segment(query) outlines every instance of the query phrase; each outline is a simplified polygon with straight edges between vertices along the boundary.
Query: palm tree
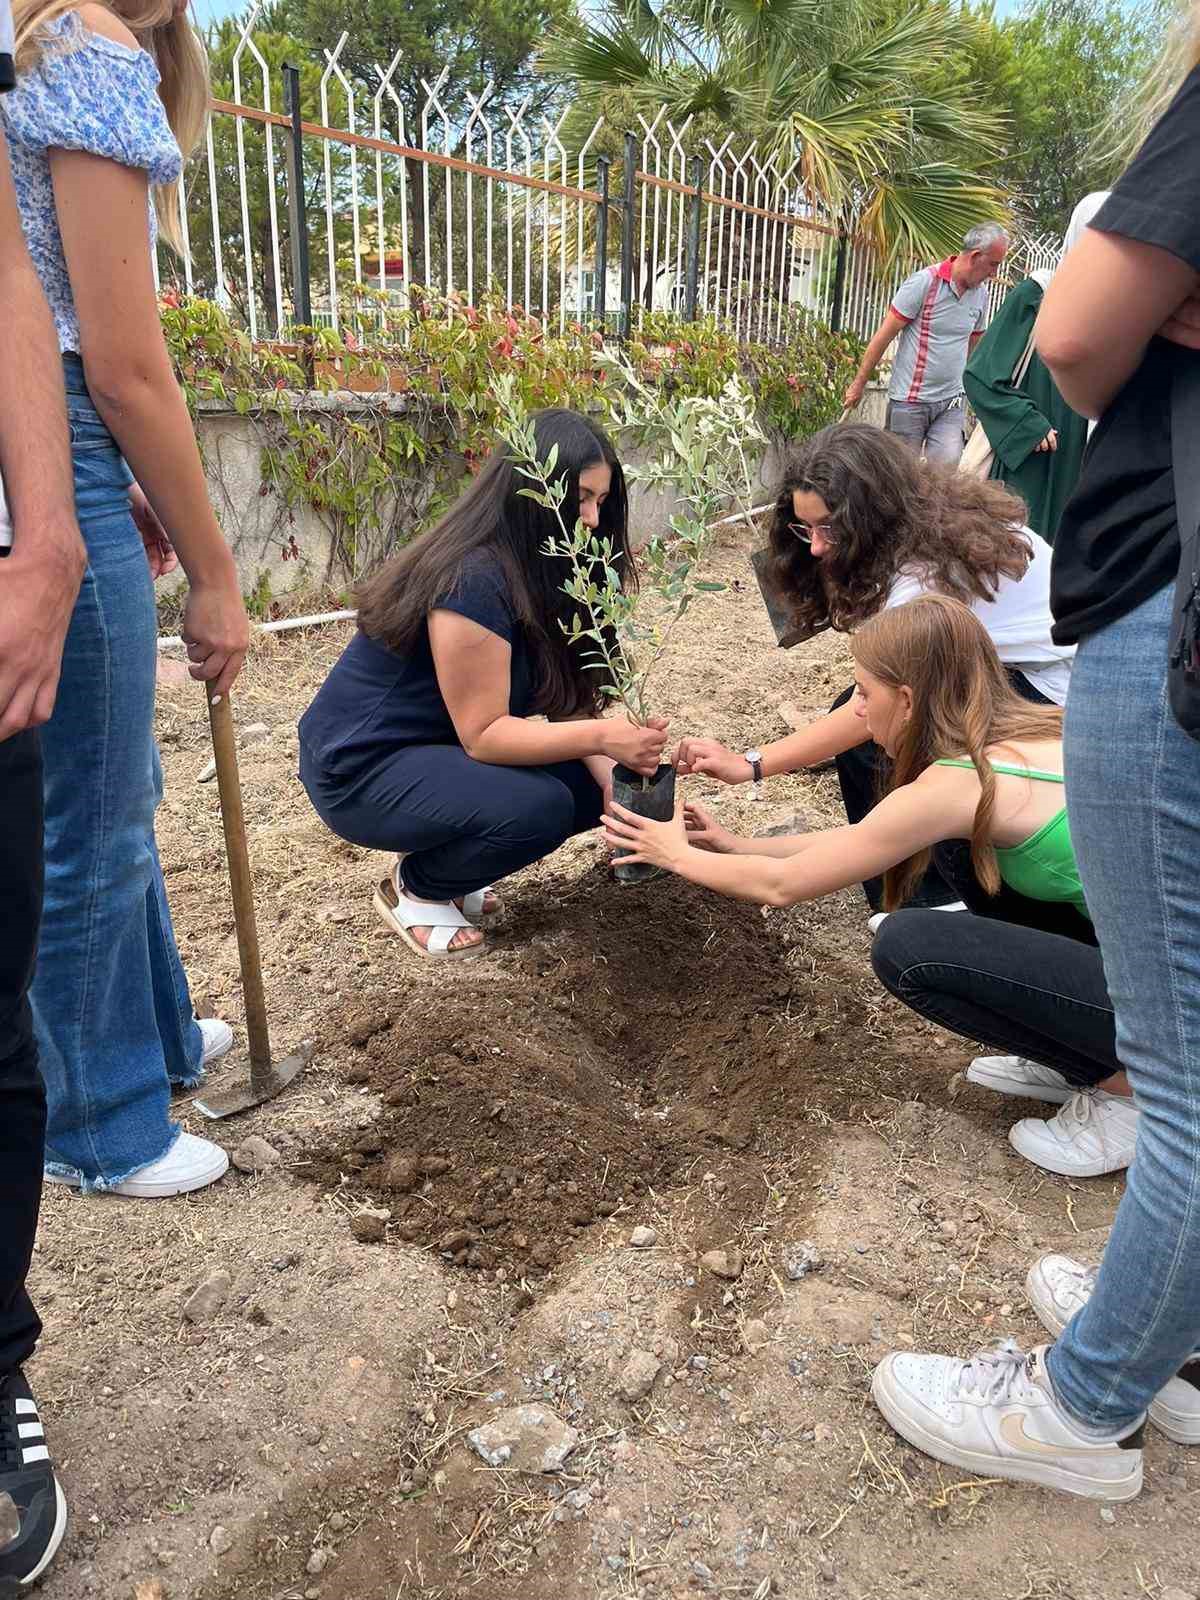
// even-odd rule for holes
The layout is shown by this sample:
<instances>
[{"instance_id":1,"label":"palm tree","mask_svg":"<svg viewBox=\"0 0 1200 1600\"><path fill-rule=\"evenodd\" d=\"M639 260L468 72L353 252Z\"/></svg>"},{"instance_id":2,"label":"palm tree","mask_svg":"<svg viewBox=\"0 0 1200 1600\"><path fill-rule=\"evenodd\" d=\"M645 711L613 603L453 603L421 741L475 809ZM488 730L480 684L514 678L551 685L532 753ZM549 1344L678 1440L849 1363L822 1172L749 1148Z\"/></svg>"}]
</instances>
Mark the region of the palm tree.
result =
<instances>
[{"instance_id":1,"label":"palm tree","mask_svg":"<svg viewBox=\"0 0 1200 1600\"><path fill-rule=\"evenodd\" d=\"M985 22L950 0L915 0L899 13L884 0L611 0L601 12L589 11L552 38L543 54L543 66L567 80L582 112L597 113L614 102L653 114L663 104L671 121L738 131L787 165L797 156L807 197L843 228L866 235L888 260L953 250L972 223L1005 214L1004 195L978 170L998 151L1003 118L975 103L969 82L946 90L945 64Z\"/></svg>"}]
</instances>

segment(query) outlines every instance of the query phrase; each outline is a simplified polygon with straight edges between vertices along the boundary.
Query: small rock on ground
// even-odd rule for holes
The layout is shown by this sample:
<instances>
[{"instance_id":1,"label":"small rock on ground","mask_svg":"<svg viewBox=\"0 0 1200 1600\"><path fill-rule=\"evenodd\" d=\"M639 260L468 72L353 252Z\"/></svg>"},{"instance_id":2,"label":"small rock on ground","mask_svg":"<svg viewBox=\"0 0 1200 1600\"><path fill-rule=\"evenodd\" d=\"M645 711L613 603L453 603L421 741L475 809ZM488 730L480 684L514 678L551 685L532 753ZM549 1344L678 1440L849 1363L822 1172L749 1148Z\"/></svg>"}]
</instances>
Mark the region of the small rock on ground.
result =
<instances>
[{"instance_id":1,"label":"small rock on ground","mask_svg":"<svg viewBox=\"0 0 1200 1600\"><path fill-rule=\"evenodd\" d=\"M644 1249L652 1247L657 1241L657 1232L652 1226L640 1225L632 1230L629 1237L630 1246L637 1249Z\"/></svg>"},{"instance_id":2,"label":"small rock on ground","mask_svg":"<svg viewBox=\"0 0 1200 1600\"><path fill-rule=\"evenodd\" d=\"M743 1331L743 1338L746 1348L751 1351L761 1348L770 1343L771 1339L770 1331L766 1323L759 1319L752 1319L746 1322Z\"/></svg>"},{"instance_id":3,"label":"small rock on ground","mask_svg":"<svg viewBox=\"0 0 1200 1600\"><path fill-rule=\"evenodd\" d=\"M741 1253L735 1249L715 1249L704 1252L700 1257L700 1267L716 1276L730 1280L735 1280L740 1277L743 1270L743 1259Z\"/></svg>"},{"instance_id":4,"label":"small rock on ground","mask_svg":"<svg viewBox=\"0 0 1200 1600\"><path fill-rule=\"evenodd\" d=\"M319 1547L312 1552L306 1564L306 1572L312 1575L318 1575L324 1572L331 1558L332 1551Z\"/></svg>"},{"instance_id":5,"label":"small rock on ground","mask_svg":"<svg viewBox=\"0 0 1200 1600\"><path fill-rule=\"evenodd\" d=\"M197 1287L184 1303L183 1315L186 1320L195 1323L206 1321L217 1314L224 1304L231 1290L232 1282L230 1274L224 1270L212 1274Z\"/></svg>"},{"instance_id":6,"label":"small rock on ground","mask_svg":"<svg viewBox=\"0 0 1200 1600\"><path fill-rule=\"evenodd\" d=\"M196 783L206 783L212 781L216 776L217 769L215 759L210 759L201 770L197 776Z\"/></svg>"},{"instance_id":7,"label":"small rock on ground","mask_svg":"<svg viewBox=\"0 0 1200 1600\"><path fill-rule=\"evenodd\" d=\"M252 1135L232 1152L231 1159L234 1166L243 1173L258 1173L269 1169L278 1165L281 1159L278 1151L265 1139L257 1135Z\"/></svg>"},{"instance_id":8,"label":"small rock on ground","mask_svg":"<svg viewBox=\"0 0 1200 1600\"><path fill-rule=\"evenodd\" d=\"M209 1538L209 1549L218 1556L224 1554L233 1548L233 1540L227 1529L222 1525L218 1525L213 1528Z\"/></svg>"},{"instance_id":9,"label":"small rock on ground","mask_svg":"<svg viewBox=\"0 0 1200 1600\"><path fill-rule=\"evenodd\" d=\"M661 1369L661 1362L651 1353L640 1350L633 1350L618 1379L618 1392L625 1401L632 1404L642 1399L650 1392Z\"/></svg>"},{"instance_id":10,"label":"small rock on ground","mask_svg":"<svg viewBox=\"0 0 1200 1600\"><path fill-rule=\"evenodd\" d=\"M364 1243L376 1243L383 1242L386 1236L386 1228L391 1216L390 1210L368 1207L351 1217L350 1227L353 1237L358 1241Z\"/></svg>"},{"instance_id":11,"label":"small rock on ground","mask_svg":"<svg viewBox=\"0 0 1200 1600\"><path fill-rule=\"evenodd\" d=\"M811 1272L817 1271L825 1264L823 1259L812 1240L803 1240L788 1244L783 1247L783 1263L786 1275L792 1281L801 1281Z\"/></svg>"},{"instance_id":12,"label":"small rock on ground","mask_svg":"<svg viewBox=\"0 0 1200 1600\"><path fill-rule=\"evenodd\" d=\"M528 1472L550 1473L559 1471L570 1453L579 1442L579 1434L548 1409L534 1404L508 1408L490 1422L467 1433L467 1443L488 1465Z\"/></svg>"},{"instance_id":13,"label":"small rock on ground","mask_svg":"<svg viewBox=\"0 0 1200 1600\"><path fill-rule=\"evenodd\" d=\"M270 726L262 722L256 722L243 727L240 731L240 740L243 745L257 742L270 737L272 730Z\"/></svg>"}]
</instances>

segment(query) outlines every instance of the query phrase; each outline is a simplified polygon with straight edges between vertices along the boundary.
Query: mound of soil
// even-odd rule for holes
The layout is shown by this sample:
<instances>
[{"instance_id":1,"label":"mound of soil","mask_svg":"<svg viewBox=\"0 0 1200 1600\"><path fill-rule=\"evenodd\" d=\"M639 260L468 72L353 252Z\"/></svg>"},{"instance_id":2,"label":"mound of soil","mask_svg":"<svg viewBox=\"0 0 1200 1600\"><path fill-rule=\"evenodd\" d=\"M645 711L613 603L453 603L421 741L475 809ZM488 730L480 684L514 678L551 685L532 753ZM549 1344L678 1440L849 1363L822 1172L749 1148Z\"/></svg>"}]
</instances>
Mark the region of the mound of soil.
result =
<instances>
[{"instance_id":1,"label":"mound of soil","mask_svg":"<svg viewBox=\"0 0 1200 1600\"><path fill-rule=\"evenodd\" d=\"M525 1276L551 1268L581 1230L671 1177L685 1156L694 1161L698 1142L745 1150L753 1141L756 1119L785 1093L782 1080L807 1042L768 1037L793 994L793 979L757 908L718 898L670 876L641 888L620 887L599 861L577 876L553 875L535 887L514 887L494 956L446 968L401 996L381 992L362 997L334 1026L362 1051L348 1075L378 1092L386 1108L371 1130L333 1151L312 1151L299 1169L306 1176L390 1208L398 1237L433 1247L458 1264Z\"/></svg>"}]
</instances>

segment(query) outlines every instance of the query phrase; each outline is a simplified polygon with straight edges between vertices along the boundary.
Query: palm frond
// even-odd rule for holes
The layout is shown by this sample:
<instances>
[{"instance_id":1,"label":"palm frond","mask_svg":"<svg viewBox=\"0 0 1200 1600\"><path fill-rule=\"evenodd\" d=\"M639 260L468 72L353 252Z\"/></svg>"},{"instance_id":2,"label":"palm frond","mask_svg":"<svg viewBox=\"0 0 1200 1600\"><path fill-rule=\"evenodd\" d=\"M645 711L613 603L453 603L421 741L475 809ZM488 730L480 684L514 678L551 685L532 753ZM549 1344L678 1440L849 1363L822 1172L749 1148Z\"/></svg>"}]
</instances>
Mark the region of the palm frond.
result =
<instances>
[{"instance_id":1,"label":"palm frond","mask_svg":"<svg viewBox=\"0 0 1200 1600\"><path fill-rule=\"evenodd\" d=\"M887 175L877 182L860 218L861 231L875 246L886 263L914 255L951 254L960 247L963 236L970 226L984 220L1007 220L1008 211L1003 193L979 175L952 163L938 162Z\"/></svg>"}]
</instances>

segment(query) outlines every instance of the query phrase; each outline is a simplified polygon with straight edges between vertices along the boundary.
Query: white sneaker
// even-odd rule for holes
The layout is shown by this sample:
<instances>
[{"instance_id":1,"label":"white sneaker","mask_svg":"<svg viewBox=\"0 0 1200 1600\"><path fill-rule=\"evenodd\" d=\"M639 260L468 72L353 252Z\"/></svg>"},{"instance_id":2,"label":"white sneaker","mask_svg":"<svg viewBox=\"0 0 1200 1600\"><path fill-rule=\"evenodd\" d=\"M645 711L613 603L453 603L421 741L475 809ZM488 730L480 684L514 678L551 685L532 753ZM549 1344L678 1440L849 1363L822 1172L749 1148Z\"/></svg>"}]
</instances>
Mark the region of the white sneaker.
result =
<instances>
[{"instance_id":1,"label":"white sneaker","mask_svg":"<svg viewBox=\"0 0 1200 1600\"><path fill-rule=\"evenodd\" d=\"M1071 1258L1056 1253L1039 1258L1027 1275L1026 1290L1032 1307L1042 1325L1055 1337L1061 1334L1074 1316L1089 1300L1096 1283L1096 1272ZM1172 1441L1186 1445L1200 1445L1200 1352L1195 1352L1175 1378L1171 1378L1151 1403L1149 1409L1149 1420Z\"/></svg>"},{"instance_id":2,"label":"white sneaker","mask_svg":"<svg viewBox=\"0 0 1200 1600\"><path fill-rule=\"evenodd\" d=\"M869 916L867 925L872 936L876 933L890 914L889 912L878 912ZM963 912L968 908L962 901L953 903L923 908L946 912Z\"/></svg>"},{"instance_id":3,"label":"white sneaker","mask_svg":"<svg viewBox=\"0 0 1200 1600\"><path fill-rule=\"evenodd\" d=\"M1061 1073L1025 1058L999 1055L975 1057L964 1073L967 1081L1001 1094L1011 1095L1061 1105L1070 1100L1077 1091Z\"/></svg>"},{"instance_id":4,"label":"white sneaker","mask_svg":"<svg viewBox=\"0 0 1200 1600\"><path fill-rule=\"evenodd\" d=\"M197 1019L203 1038L201 1069L205 1068L228 1053L234 1042L234 1033L229 1024L218 1018Z\"/></svg>"},{"instance_id":5,"label":"white sneaker","mask_svg":"<svg viewBox=\"0 0 1200 1600\"><path fill-rule=\"evenodd\" d=\"M229 1159L224 1149L214 1143L182 1131L163 1158L138 1169L128 1179L105 1192L127 1197L148 1198L168 1197L197 1190L216 1182L228 1171ZM79 1175L45 1172L45 1182L79 1188L81 1182Z\"/></svg>"},{"instance_id":6,"label":"white sneaker","mask_svg":"<svg viewBox=\"0 0 1200 1600\"><path fill-rule=\"evenodd\" d=\"M969 1472L1032 1483L1093 1499L1119 1501L1135 1498L1142 1488L1142 1423L1120 1437L1088 1434L1070 1419L1055 1400L1044 1365L1045 1346L1026 1354L1008 1340L967 1360L901 1351L885 1357L873 1374L872 1395L885 1418L904 1439L933 1458Z\"/></svg>"},{"instance_id":7,"label":"white sneaker","mask_svg":"<svg viewBox=\"0 0 1200 1600\"><path fill-rule=\"evenodd\" d=\"M1047 1170L1068 1177L1090 1177L1127 1169L1134 1157L1139 1113L1133 1099L1098 1091L1074 1093L1056 1116L1048 1120L1026 1119L1015 1124L1008 1135L1011 1145L1027 1160Z\"/></svg>"}]
</instances>

